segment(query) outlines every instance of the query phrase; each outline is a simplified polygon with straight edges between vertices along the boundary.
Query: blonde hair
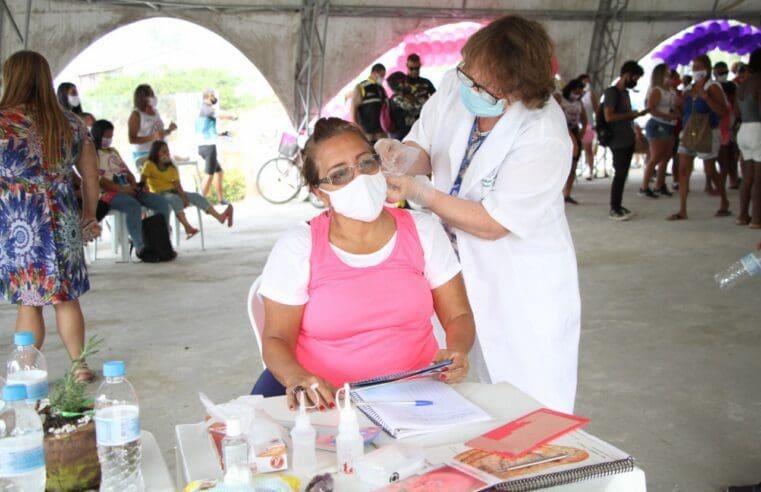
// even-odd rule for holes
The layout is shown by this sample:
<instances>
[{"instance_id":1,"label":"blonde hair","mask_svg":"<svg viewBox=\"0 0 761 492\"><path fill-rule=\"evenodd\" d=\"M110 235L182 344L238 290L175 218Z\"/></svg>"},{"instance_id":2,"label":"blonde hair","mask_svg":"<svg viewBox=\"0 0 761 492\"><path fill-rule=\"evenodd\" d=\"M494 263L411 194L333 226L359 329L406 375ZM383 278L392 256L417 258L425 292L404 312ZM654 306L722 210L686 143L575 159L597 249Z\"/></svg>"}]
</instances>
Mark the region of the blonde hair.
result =
<instances>
[{"instance_id":1,"label":"blonde hair","mask_svg":"<svg viewBox=\"0 0 761 492\"><path fill-rule=\"evenodd\" d=\"M671 73L669 66L664 63L662 63L655 66L651 74L650 87L658 87L663 89L667 89L669 88L668 84L664 83L664 79L668 76L670 77Z\"/></svg>"},{"instance_id":2,"label":"blonde hair","mask_svg":"<svg viewBox=\"0 0 761 492\"><path fill-rule=\"evenodd\" d=\"M537 22L514 15L506 15L485 26L470 37L460 52L466 65L476 65L507 95L515 94L529 108L541 108L555 89L552 70L553 43L544 27Z\"/></svg>"},{"instance_id":3,"label":"blonde hair","mask_svg":"<svg viewBox=\"0 0 761 492\"><path fill-rule=\"evenodd\" d=\"M62 155L63 148L70 149L73 139L71 124L60 107L54 90L51 72L48 62L42 55L33 51L18 51L6 60L3 66L3 94L0 100L0 109L5 109L20 105L26 105L25 113L30 116L41 138L44 158L49 165L56 166L67 156Z\"/></svg>"}]
</instances>

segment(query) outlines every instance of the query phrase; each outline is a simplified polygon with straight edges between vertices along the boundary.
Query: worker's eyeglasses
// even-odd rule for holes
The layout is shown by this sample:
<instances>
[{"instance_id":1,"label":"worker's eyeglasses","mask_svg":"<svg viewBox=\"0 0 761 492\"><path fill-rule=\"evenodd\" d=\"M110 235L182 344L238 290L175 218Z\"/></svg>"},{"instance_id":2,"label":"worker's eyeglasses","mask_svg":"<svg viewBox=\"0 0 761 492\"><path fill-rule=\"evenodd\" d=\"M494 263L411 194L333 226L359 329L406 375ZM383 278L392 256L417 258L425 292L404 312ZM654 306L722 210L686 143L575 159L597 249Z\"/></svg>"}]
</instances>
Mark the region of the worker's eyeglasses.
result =
<instances>
[{"instance_id":1,"label":"worker's eyeglasses","mask_svg":"<svg viewBox=\"0 0 761 492\"><path fill-rule=\"evenodd\" d=\"M464 85L476 91L477 94L483 99L490 104L496 104L500 99L491 93L484 87L478 84L468 75L463 71L464 63L462 62L456 67L456 72L459 79Z\"/></svg>"},{"instance_id":2,"label":"worker's eyeglasses","mask_svg":"<svg viewBox=\"0 0 761 492\"><path fill-rule=\"evenodd\" d=\"M408 71L420 71L421 67L421 65L413 66L408 65L407 67Z\"/></svg>"},{"instance_id":3,"label":"worker's eyeglasses","mask_svg":"<svg viewBox=\"0 0 761 492\"><path fill-rule=\"evenodd\" d=\"M327 184L337 186L342 186L348 184L355 178L357 171L361 174L374 174L378 172L381 166L380 157L376 154L371 154L370 156L361 160L355 165L350 166L346 165L331 170L326 177L319 180L318 184Z\"/></svg>"}]
</instances>

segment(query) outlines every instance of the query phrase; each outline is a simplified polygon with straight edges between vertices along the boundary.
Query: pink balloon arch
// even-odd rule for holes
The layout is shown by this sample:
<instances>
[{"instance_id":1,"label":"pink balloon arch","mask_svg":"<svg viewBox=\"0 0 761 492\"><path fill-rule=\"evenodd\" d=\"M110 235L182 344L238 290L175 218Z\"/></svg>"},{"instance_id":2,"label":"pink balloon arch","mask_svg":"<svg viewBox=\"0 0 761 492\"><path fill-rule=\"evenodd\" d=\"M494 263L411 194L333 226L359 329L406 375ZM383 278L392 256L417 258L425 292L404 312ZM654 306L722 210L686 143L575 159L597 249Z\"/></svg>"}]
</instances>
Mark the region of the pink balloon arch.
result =
<instances>
[{"instance_id":1,"label":"pink balloon arch","mask_svg":"<svg viewBox=\"0 0 761 492\"><path fill-rule=\"evenodd\" d=\"M761 30L750 25L731 24L726 20L719 21L708 21L698 25L678 38L674 39L654 53L653 57L661 60L673 68L682 65L688 65L695 56L717 49L730 53L746 55L761 47Z\"/></svg>"}]
</instances>

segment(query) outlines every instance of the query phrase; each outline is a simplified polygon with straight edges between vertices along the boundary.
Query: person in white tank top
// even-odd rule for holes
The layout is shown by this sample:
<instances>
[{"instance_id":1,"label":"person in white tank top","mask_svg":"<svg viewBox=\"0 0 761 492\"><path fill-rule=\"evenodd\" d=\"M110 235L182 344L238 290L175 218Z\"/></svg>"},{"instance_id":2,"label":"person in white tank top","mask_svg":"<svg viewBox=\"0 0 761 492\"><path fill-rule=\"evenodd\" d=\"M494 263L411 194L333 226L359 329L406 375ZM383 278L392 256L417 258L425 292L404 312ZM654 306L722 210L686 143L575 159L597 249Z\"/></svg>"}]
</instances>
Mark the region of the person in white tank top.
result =
<instances>
[{"instance_id":1,"label":"person in white tank top","mask_svg":"<svg viewBox=\"0 0 761 492\"><path fill-rule=\"evenodd\" d=\"M671 86L671 73L667 64L661 62L652 71L650 87L647 94L646 104L651 116L645 128L650 150L643 177L642 185L639 191L639 195L655 198L672 195L665 183L667 165L673 153L676 123L678 118L675 107L676 95ZM649 185L657 166L657 172L655 190L651 189Z\"/></svg>"},{"instance_id":2,"label":"person in white tank top","mask_svg":"<svg viewBox=\"0 0 761 492\"><path fill-rule=\"evenodd\" d=\"M581 99L587 119L587 125L584 133L582 137L582 144L586 163L589 169L589 175L585 180L590 181L596 177L596 173L594 161L595 151L595 120L596 114L599 108L599 95L591 88L591 80L588 74L583 74L576 77L585 85L584 94ZM604 177L609 177L604 162L603 167Z\"/></svg>"},{"instance_id":3,"label":"person in white tank top","mask_svg":"<svg viewBox=\"0 0 761 492\"><path fill-rule=\"evenodd\" d=\"M153 89L147 84L141 84L135 90L133 98L134 108L128 120L128 131L129 141L133 146L133 157L136 168L139 171L149 152L153 141L161 140L178 128L173 121L166 129L157 108L157 100Z\"/></svg>"}]
</instances>

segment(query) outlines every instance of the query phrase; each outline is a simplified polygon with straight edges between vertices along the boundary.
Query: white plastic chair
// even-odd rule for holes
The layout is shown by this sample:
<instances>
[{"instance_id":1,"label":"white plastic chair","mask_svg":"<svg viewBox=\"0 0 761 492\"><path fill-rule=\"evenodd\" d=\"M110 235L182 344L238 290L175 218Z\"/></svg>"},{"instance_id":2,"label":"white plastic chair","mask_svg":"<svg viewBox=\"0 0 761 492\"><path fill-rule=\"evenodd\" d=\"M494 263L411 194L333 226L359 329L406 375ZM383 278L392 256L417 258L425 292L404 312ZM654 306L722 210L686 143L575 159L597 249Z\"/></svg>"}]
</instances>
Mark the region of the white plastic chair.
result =
<instances>
[{"instance_id":1,"label":"white plastic chair","mask_svg":"<svg viewBox=\"0 0 761 492\"><path fill-rule=\"evenodd\" d=\"M265 316L264 304L261 297L257 294L261 283L261 276L259 276L250 287L247 300L247 310L250 323L254 333L262 360L262 366L266 369L262 354L262 338L264 326Z\"/></svg>"},{"instance_id":2,"label":"white plastic chair","mask_svg":"<svg viewBox=\"0 0 761 492\"><path fill-rule=\"evenodd\" d=\"M192 177L193 187L193 191L200 193L200 173L197 161L189 160L178 160L173 162L177 166L183 188L188 189L186 188L187 180L182 180L183 175L182 168L190 166L195 170L195 174ZM201 247L202 251L205 250L205 240L202 216L202 211L196 207L193 207L197 210L198 224L198 228L200 232ZM175 247L180 250L181 225L175 213L174 216Z\"/></svg>"},{"instance_id":3,"label":"white plastic chair","mask_svg":"<svg viewBox=\"0 0 761 492\"><path fill-rule=\"evenodd\" d=\"M112 237L112 250L114 254L121 252L121 262L131 262L131 256L129 246L129 238L126 223L126 215L118 210L110 209L103 221L107 225L106 219L110 216L112 219L111 233ZM93 242L93 251L92 255L93 261L97 260L98 246L99 239Z\"/></svg>"}]
</instances>

